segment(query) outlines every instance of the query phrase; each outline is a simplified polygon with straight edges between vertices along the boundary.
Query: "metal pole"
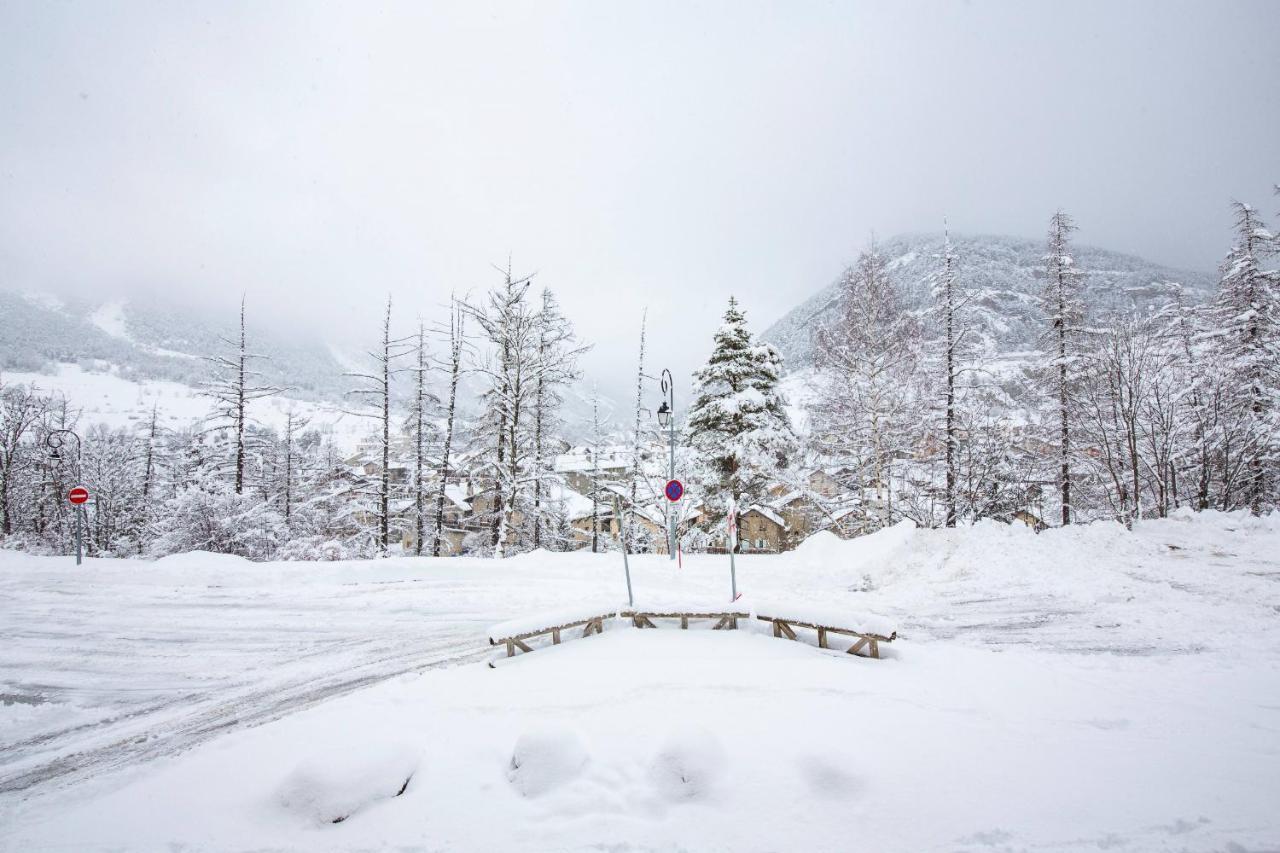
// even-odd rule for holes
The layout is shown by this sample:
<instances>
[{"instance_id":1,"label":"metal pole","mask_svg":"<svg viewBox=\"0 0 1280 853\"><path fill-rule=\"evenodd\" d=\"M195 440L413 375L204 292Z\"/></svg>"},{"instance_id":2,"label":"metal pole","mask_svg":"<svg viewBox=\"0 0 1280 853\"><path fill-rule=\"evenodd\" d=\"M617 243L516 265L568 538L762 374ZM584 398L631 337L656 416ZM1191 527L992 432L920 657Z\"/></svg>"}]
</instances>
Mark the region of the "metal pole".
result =
<instances>
[{"instance_id":1,"label":"metal pole","mask_svg":"<svg viewBox=\"0 0 1280 853\"><path fill-rule=\"evenodd\" d=\"M731 602L736 601L738 596L736 588L736 569L734 552L736 548L737 532L737 510L736 501L730 498L730 509L731 513L730 520L729 552L731 571Z\"/></svg>"},{"instance_id":2,"label":"metal pole","mask_svg":"<svg viewBox=\"0 0 1280 853\"><path fill-rule=\"evenodd\" d=\"M82 562L82 528L83 510L81 505L76 505L76 564L79 566Z\"/></svg>"},{"instance_id":3,"label":"metal pole","mask_svg":"<svg viewBox=\"0 0 1280 853\"><path fill-rule=\"evenodd\" d=\"M667 402L670 410L668 423L669 435L669 480L675 480L675 419L674 396L674 384L669 370L664 369L662 375L662 388L668 398ZM677 557L675 503L668 501L668 521L669 559L675 561Z\"/></svg>"}]
</instances>

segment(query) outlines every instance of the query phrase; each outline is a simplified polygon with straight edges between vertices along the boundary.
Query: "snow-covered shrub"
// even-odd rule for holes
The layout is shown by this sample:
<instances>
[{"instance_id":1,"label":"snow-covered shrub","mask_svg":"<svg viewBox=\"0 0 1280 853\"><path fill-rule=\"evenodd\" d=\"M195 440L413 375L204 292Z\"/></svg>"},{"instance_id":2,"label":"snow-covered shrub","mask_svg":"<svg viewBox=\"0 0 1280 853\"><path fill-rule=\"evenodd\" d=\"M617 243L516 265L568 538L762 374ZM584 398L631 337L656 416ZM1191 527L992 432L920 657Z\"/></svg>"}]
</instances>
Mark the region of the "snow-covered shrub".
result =
<instances>
[{"instance_id":1,"label":"snow-covered shrub","mask_svg":"<svg viewBox=\"0 0 1280 853\"><path fill-rule=\"evenodd\" d=\"M357 549L338 539L320 535L294 538L284 543L276 554L275 559L286 561L332 561L356 559L362 556Z\"/></svg>"},{"instance_id":2,"label":"snow-covered shrub","mask_svg":"<svg viewBox=\"0 0 1280 853\"><path fill-rule=\"evenodd\" d=\"M586 748L578 733L570 729L557 727L531 730L521 735L514 747L508 771L508 778L512 785L525 796L538 796L575 778L589 760Z\"/></svg>"},{"instance_id":3,"label":"snow-covered shrub","mask_svg":"<svg viewBox=\"0 0 1280 853\"><path fill-rule=\"evenodd\" d=\"M277 792L277 799L281 805L318 823L337 823L347 819L358 810L376 801L397 797L405 791L420 762L421 751L409 744L389 743L351 744L312 756L300 763L282 782Z\"/></svg>"},{"instance_id":4,"label":"snow-covered shrub","mask_svg":"<svg viewBox=\"0 0 1280 853\"><path fill-rule=\"evenodd\" d=\"M706 729L694 728L670 733L651 763L649 770L650 780L661 796L673 800L689 800L703 798L709 794L724 770L726 754L718 739Z\"/></svg>"},{"instance_id":5,"label":"snow-covered shrub","mask_svg":"<svg viewBox=\"0 0 1280 853\"><path fill-rule=\"evenodd\" d=\"M165 555L197 550L234 554L253 560L271 560L286 534L286 526L280 514L250 494L238 494L225 482L210 477L180 491L177 496L165 502L153 526L154 538L151 548L153 555Z\"/></svg>"}]
</instances>

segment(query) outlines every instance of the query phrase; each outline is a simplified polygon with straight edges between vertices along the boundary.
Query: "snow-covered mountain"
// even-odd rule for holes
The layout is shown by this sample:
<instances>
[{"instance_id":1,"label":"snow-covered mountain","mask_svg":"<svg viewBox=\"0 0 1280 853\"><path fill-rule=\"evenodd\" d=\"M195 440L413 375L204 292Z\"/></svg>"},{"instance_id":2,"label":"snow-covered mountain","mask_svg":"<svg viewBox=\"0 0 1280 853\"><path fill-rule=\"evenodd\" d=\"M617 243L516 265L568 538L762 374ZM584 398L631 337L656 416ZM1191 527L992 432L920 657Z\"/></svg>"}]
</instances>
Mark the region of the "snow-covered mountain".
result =
<instances>
[{"instance_id":1,"label":"snow-covered mountain","mask_svg":"<svg viewBox=\"0 0 1280 853\"><path fill-rule=\"evenodd\" d=\"M100 300L60 298L46 293L22 293L0 290L0 373L9 381L34 382L46 390L59 391L84 412L84 420L118 426L142 421L155 404L165 422L173 426L189 423L209 411L209 401L196 392L211 370L205 356L229 351L222 339L236 339L238 319L233 298L227 311L217 317L177 301L110 298ZM331 426L351 443L372 425L341 413L355 404L343 394L354 384L344 373L368 368L363 352L311 335L290 336L256 325L249 317L250 350L268 357L254 363L265 384L287 389L284 394L253 404L257 420L277 425L288 408ZM582 440L589 435L592 412L589 389L576 386L564 394L563 418L568 439ZM608 430L626 421L627 407L601 393L599 403L601 421ZM464 376L460 401L465 412L470 409L480 390L478 378ZM443 377L434 377L439 394L445 391Z\"/></svg>"},{"instance_id":2,"label":"snow-covered mountain","mask_svg":"<svg viewBox=\"0 0 1280 853\"><path fill-rule=\"evenodd\" d=\"M211 316L180 304L152 298L141 300L108 299L102 301L63 299L44 294L25 294L0 290L0 370L53 374L57 364L74 363L90 370L110 370L125 379L170 381L195 386L208 376L208 366L202 357L225 351L218 338L235 338L238 319L233 306L222 316ZM343 367L326 343L299 337L294 339L250 325L252 351L269 357L255 365L267 384L289 388L291 397L312 400L332 399L343 391Z\"/></svg>"},{"instance_id":3,"label":"snow-covered mountain","mask_svg":"<svg viewBox=\"0 0 1280 853\"><path fill-rule=\"evenodd\" d=\"M951 236L958 259L958 280L971 294L970 323L980 333L987 358L1013 363L1024 361L1037 348L1043 314L1037 303L1046 251L1044 241L1005 236ZM1075 246L1075 265L1084 272L1083 295L1091 323L1097 324L1110 315L1129 310L1145 312L1168 303L1173 298L1173 282L1181 285L1189 301L1202 301L1216 287L1216 274L1169 268L1131 255L1085 246ZM899 282L908 308L916 311L927 309L943 243L943 234L906 234L879 244ZM781 348L789 370L800 370L812 364L812 328L839 315L840 303L839 283L834 281L775 322L761 337Z\"/></svg>"}]
</instances>

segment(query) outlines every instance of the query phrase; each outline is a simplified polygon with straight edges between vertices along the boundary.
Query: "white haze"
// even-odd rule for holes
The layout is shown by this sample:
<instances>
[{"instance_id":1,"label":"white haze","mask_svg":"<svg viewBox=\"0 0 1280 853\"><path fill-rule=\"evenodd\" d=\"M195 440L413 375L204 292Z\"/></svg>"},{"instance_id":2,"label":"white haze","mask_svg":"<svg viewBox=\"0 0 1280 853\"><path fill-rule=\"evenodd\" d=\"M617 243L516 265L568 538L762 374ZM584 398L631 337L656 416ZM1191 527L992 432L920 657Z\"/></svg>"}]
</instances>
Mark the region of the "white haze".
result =
<instances>
[{"instance_id":1,"label":"white haze","mask_svg":"<svg viewBox=\"0 0 1280 853\"><path fill-rule=\"evenodd\" d=\"M1279 3L607 3L309 4L38 3L3 0L0 20L0 287L87 295L179 291L199 306L230 313L241 290L258 320L357 344L376 335L378 302L393 293L406 329L420 312L434 318L449 293L486 288L510 253L517 273L533 271L559 293L582 338L596 345L588 373L614 392L630 383L641 311L649 309L654 371L669 365L683 382L705 353L728 294L740 296L757 331L831 279L871 234L939 228L1039 236L1055 207L1069 209L1082 225L1081 240L1177 266L1212 269L1228 246L1229 199L1239 196L1273 212L1272 181L1280 180Z\"/></svg>"}]
</instances>

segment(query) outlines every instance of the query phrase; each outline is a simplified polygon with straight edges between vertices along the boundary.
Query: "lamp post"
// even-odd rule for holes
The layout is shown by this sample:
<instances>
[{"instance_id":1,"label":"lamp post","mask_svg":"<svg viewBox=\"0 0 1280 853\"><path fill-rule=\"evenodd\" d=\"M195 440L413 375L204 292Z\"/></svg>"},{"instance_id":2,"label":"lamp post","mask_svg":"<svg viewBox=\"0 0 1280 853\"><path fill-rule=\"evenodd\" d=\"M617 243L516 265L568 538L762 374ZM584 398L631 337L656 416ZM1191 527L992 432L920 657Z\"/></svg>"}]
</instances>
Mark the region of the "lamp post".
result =
<instances>
[{"instance_id":1,"label":"lamp post","mask_svg":"<svg viewBox=\"0 0 1280 853\"><path fill-rule=\"evenodd\" d=\"M675 480L675 426L674 403L674 384L669 370L663 369L661 376L661 387L665 398L657 411L657 418L660 426L668 430L669 440L669 480ZM668 506L668 531L669 559L676 560L676 529L675 506Z\"/></svg>"},{"instance_id":2,"label":"lamp post","mask_svg":"<svg viewBox=\"0 0 1280 853\"><path fill-rule=\"evenodd\" d=\"M79 471L81 456L81 440L77 433L70 429L57 429L49 432L45 438L45 443L49 450L49 457L56 464L60 464L62 460L61 450L65 443L64 435L75 439L76 448L75 457L77 475ZM76 552L76 564L81 566L83 550L82 544L83 506L78 503L74 504L76 525L75 530Z\"/></svg>"}]
</instances>

